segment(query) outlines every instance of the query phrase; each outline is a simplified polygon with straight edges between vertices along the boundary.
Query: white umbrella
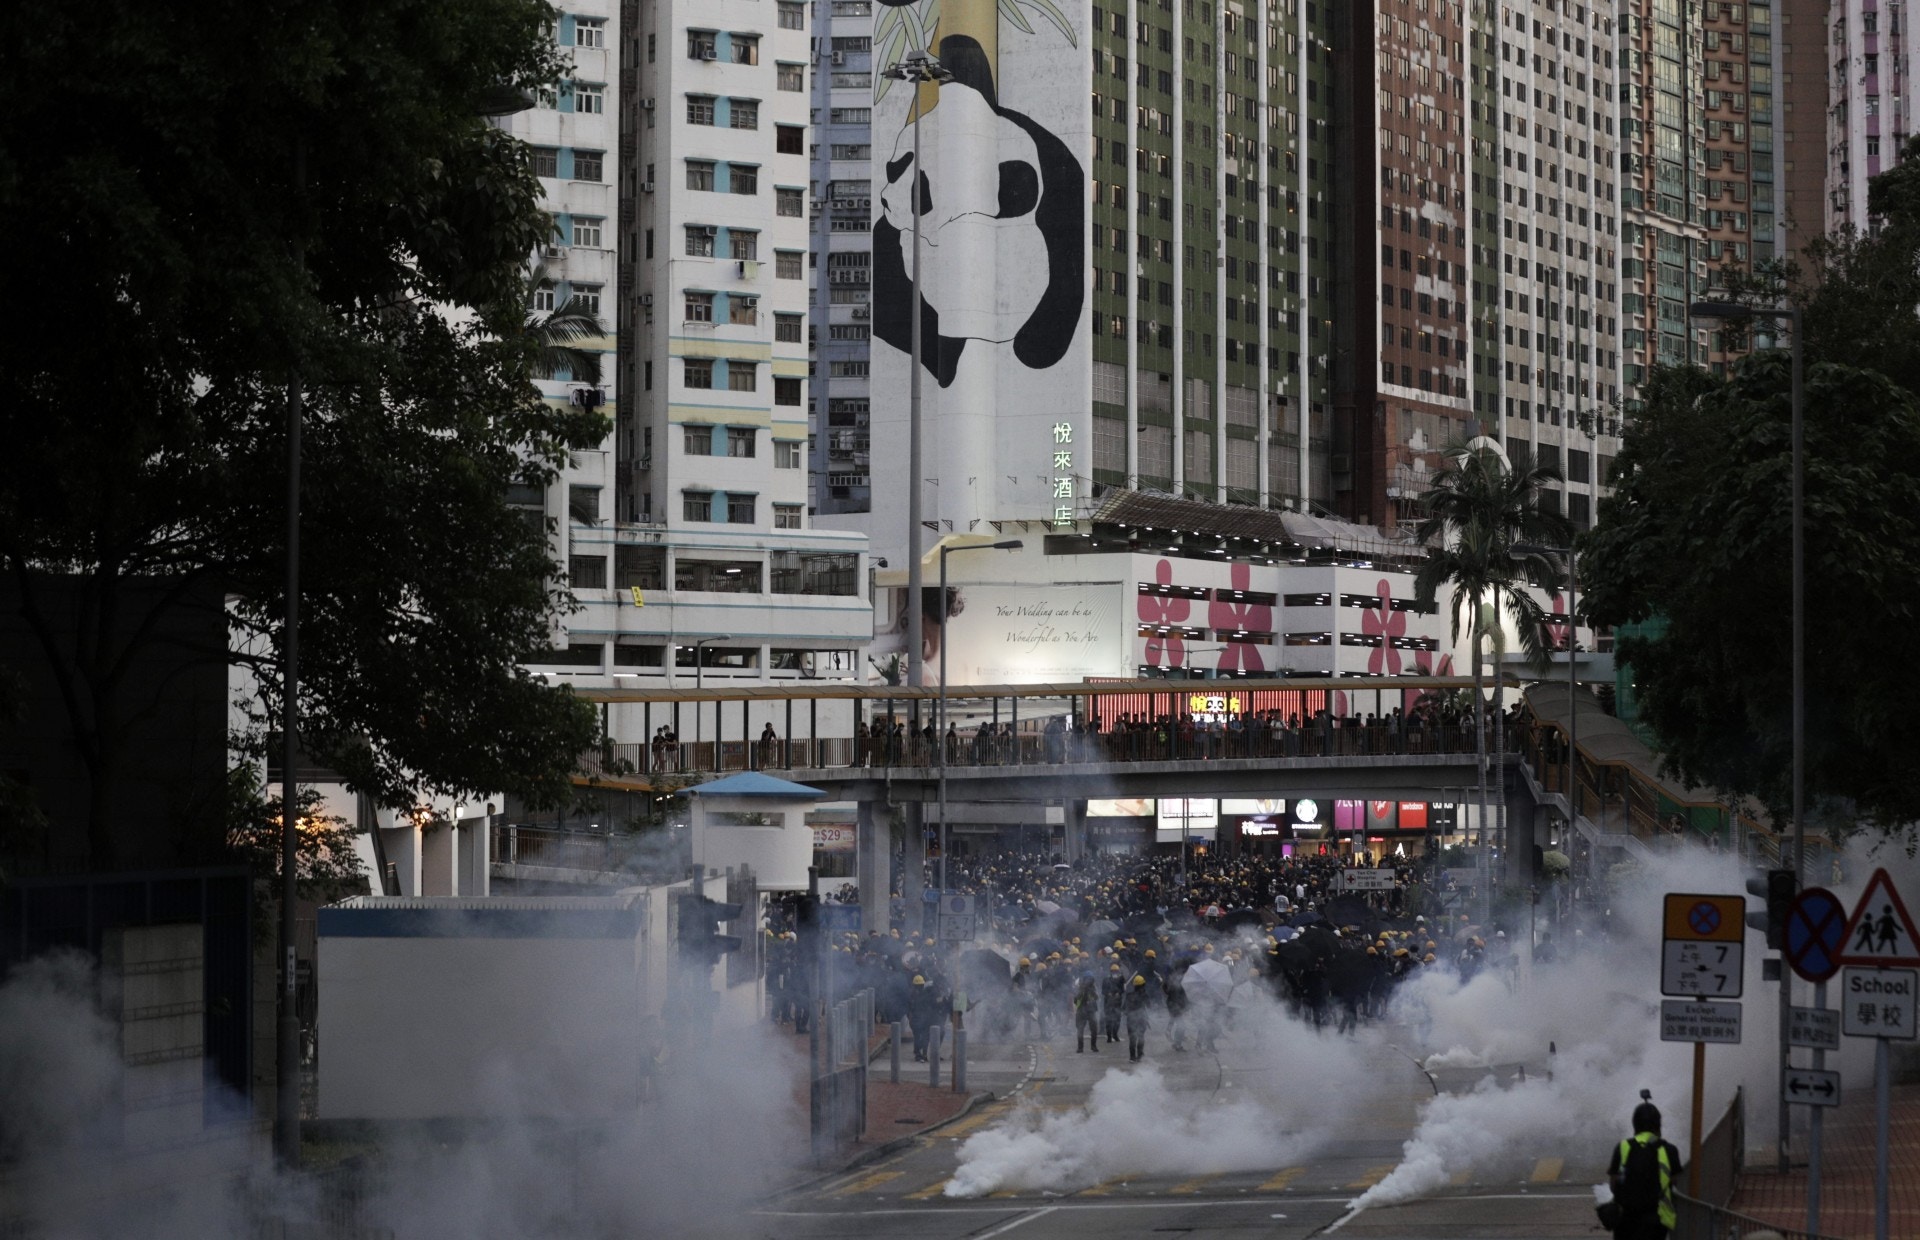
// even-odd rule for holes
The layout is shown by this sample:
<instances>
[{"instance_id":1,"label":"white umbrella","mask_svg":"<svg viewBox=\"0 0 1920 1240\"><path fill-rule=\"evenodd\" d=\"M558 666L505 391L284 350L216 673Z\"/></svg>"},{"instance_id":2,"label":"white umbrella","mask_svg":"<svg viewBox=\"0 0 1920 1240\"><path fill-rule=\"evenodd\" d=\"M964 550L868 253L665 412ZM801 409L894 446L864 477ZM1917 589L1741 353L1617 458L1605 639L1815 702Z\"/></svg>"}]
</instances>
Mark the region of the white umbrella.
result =
<instances>
[{"instance_id":1,"label":"white umbrella","mask_svg":"<svg viewBox=\"0 0 1920 1240\"><path fill-rule=\"evenodd\" d=\"M1035 902L1035 908L1039 913L1051 915L1060 911L1061 906L1053 901L1042 899Z\"/></svg>"},{"instance_id":2,"label":"white umbrella","mask_svg":"<svg viewBox=\"0 0 1920 1240\"><path fill-rule=\"evenodd\" d=\"M1186 970L1184 986L1190 1000L1201 1003L1228 1004L1234 985L1228 965L1221 961L1208 959L1196 962Z\"/></svg>"}]
</instances>

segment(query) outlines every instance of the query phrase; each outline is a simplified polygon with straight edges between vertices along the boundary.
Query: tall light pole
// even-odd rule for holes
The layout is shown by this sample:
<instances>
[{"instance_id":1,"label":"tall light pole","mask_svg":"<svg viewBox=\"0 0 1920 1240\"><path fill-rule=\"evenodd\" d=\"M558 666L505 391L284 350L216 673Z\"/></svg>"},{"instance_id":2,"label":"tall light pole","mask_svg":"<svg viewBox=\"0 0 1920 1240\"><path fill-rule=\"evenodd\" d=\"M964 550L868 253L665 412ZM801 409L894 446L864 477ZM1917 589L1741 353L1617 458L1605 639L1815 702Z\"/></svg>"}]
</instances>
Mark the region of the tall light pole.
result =
<instances>
[{"instance_id":1,"label":"tall light pole","mask_svg":"<svg viewBox=\"0 0 1920 1240\"><path fill-rule=\"evenodd\" d=\"M1018 550L1024 543L1016 539L988 543L954 546L941 545L939 549L939 588L938 595L941 623L941 640L939 654L939 691L935 736L940 840L941 848L939 882L942 895L947 891L947 864L949 849L946 742L948 690L947 677L947 634L945 624L948 616L947 601L947 558L952 553L985 549Z\"/></svg>"},{"instance_id":2,"label":"tall light pole","mask_svg":"<svg viewBox=\"0 0 1920 1240\"><path fill-rule=\"evenodd\" d=\"M922 502L923 478L921 261L922 170L920 132L924 93L921 88L950 81L954 76L927 51L917 50L881 72L883 77L913 85L911 109L913 161L908 193L911 214L909 439L908 486L908 595L906 684L913 687L923 685L923 636Z\"/></svg>"},{"instance_id":3,"label":"tall light pole","mask_svg":"<svg viewBox=\"0 0 1920 1240\"><path fill-rule=\"evenodd\" d=\"M1803 383L1802 321L1799 308L1790 304L1779 308L1757 308L1734 302L1698 301L1689 306L1691 317L1718 322L1743 322L1757 316L1787 323L1791 334L1790 414L1791 418L1791 764L1792 866L1798 891L1805 877L1804 762L1805 679L1804 672L1805 615ZM1789 1104L1783 1081L1790 1056L1791 978L1784 966L1780 973L1779 1041L1782 1072L1778 1114L1778 1166L1783 1173L1789 1168ZM1824 1007L1824 985L1817 990L1816 1002ZM1880 1042L1880 1053L1884 1064L1885 1042Z\"/></svg>"},{"instance_id":4,"label":"tall light pole","mask_svg":"<svg viewBox=\"0 0 1920 1240\"><path fill-rule=\"evenodd\" d=\"M731 640L731 635L714 635L697 639L691 644L695 652L696 676L696 690L703 688L703 647L709 643ZM694 704L695 722L695 741L696 747L701 743L702 719L702 703L697 699ZM719 766L716 753L715 771Z\"/></svg>"}]
</instances>

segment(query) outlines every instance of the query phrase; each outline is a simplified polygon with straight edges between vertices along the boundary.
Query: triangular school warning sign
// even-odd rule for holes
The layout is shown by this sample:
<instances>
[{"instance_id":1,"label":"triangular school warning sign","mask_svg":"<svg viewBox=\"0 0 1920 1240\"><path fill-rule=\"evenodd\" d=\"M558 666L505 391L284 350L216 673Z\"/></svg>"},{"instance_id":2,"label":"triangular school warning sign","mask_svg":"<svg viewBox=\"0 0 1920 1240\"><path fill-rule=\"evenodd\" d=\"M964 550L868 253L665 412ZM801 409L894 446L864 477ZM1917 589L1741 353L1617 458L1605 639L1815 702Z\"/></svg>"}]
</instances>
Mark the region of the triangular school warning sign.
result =
<instances>
[{"instance_id":1,"label":"triangular school warning sign","mask_svg":"<svg viewBox=\"0 0 1920 1240\"><path fill-rule=\"evenodd\" d=\"M1845 965L1890 967L1920 965L1920 933L1886 870L1877 868L1848 920L1838 962Z\"/></svg>"}]
</instances>

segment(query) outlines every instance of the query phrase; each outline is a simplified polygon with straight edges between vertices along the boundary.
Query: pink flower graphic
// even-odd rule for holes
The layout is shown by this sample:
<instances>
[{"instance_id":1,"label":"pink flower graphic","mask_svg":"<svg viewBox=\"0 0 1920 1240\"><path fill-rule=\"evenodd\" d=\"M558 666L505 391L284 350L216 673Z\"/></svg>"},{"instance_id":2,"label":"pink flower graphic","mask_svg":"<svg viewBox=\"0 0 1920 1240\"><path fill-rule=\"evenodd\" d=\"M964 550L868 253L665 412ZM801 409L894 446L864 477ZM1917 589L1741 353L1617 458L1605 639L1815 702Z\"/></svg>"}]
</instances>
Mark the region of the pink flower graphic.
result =
<instances>
[{"instance_id":1,"label":"pink flower graphic","mask_svg":"<svg viewBox=\"0 0 1920 1240\"><path fill-rule=\"evenodd\" d=\"M1422 650L1414 652L1414 663L1416 674L1423 676L1447 677L1455 674L1451 653L1440 655L1436 666L1434 653ZM1408 690L1403 693L1402 709L1410 714L1425 700L1431 697L1437 699L1439 695L1429 690Z\"/></svg>"},{"instance_id":2,"label":"pink flower graphic","mask_svg":"<svg viewBox=\"0 0 1920 1240\"><path fill-rule=\"evenodd\" d=\"M1137 609L1138 618L1144 625L1185 625L1191 610L1191 600L1157 594L1143 593L1138 596ZM1185 661L1184 638L1178 633L1150 635L1145 646L1145 657L1148 667L1160 667L1163 657L1168 668L1184 666ZM1173 571L1169 560L1163 559L1156 564L1155 577L1157 584L1168 587L1172 582Z\"/></svg>"},{"instance_id":3,"label":"pink flower graphic","mask_svg":"<svg viewBox=\"0 0 1920 1240\"><path fill-rule=\"evenodd\" d=\"M1362 613L1362 633L1380 637L1380 644L1371 650L1368 661L1369 674L1399 675L1402 664L1401 653L1391 645L1394 638L1406 636L1406 617L1404 612L1392 610L1391 586L1385 578L1378 580L1376 592L1380 605L1378 609L1368 609Z\"/></svg>"},{"instance_id":4,"label":"pink flower graphic","mask_svg":"<svg viewBox=\"0 0 1920 1240\"><path fill-rule=\"evenodd\" d=\"M1273 631L1272 608L1268 605L1223 601L1216 597L1209 608L1209 625L1218 631L1226 633L1243 630L1252 633L1267 633ZM1226 642L1219 661L1219 670L1224 673L1238 671L1256 672L1265 670L1259 646L1224 638ZM1231 590L1245 591L1250 588L1251 575L1250 564L1235 563L1230 566Z\"/></svg>"}]
</instances>

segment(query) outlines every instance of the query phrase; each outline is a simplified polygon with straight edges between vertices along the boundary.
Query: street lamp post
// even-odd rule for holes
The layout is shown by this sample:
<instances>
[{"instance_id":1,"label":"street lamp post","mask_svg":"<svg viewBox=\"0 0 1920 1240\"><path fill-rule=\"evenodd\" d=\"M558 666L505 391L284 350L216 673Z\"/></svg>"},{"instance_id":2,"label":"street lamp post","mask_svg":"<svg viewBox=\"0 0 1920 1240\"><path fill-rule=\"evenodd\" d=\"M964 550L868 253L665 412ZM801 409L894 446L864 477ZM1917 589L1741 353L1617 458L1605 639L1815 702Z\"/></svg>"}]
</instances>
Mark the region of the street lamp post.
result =
<instances>
[{"instance_id":1,"label":"street lamp post","mask_svg":"<svg viewBox=\"0 0 1920 1240\"><path fill-rule=\"evenodd\" d=\"M941 623L941 640L939 654L939 693L934 742L936 753L939 823L941 852L939 875L940 890L943 895L947 890L947 862L950 844L948 827L946 738L948 693L947 674L947 558L952 553L986 549L1017 550L1023 546L1023 541L1015 539L988 543L957 546L942 545L939 549L939 588L938 595Z\"/></svg>"},{"instance_id":2,"label":"street lamp post","mask_svg":"<svg viewBox=\"0 0 1920 1240\"><path fill-rule=\"evenodd\" d=\"M1690 305L1691 317L1719 322L1742 322L1757 316L1786 322L1791 333L1790 359L1791 473L1790 525L1791 531L1791 804L1794 872L1797 890L1805 880L1804 755L1805 683L1804 667L1805 619L1803 369L1803 333L1799 307L1759 308L1726 301L1697 301ZM1791 1014L1791 980L1784 967L1780 975L1780 1045L1783 1070L1789 1061L1788 1033ZM1778 1106L1778 1166L1783 1173L1789 1168L1789 1104L1783 1083ZM1817 1222L1818 1198L1809 1197L1809 1213ZM1816 1002L1824 1007L1824 987L1818 988ZM1813 1156L1818 1159L1817 1128Z\"/></svg>"},{"instance_id":3,"label":"street lamp post","mask_svg":"<svg viewBox=\"0 0 1920 1240\"><path fill-rule=\"evenodd\" d=\"M907 685L923 685L922 514L922 459L923 455L922 390L921 233L922 197L918 188L922 178L920 124L923 109L921 87L949 82L954 75L927 51L917 50L881 72L883 77L911 84L915 93L911 104L913 164L908 190L911 217L910 368L909 397L908 558Z\"/></svg>"},{"instance_id":4,"label":"street lamp post","mask_svg":"<svg viewBox=\"0 0 1920 1240\"><path fill-rule=\"evenodd\" d=\"M695 653L696 675L696 690L703 688L703 648L706 644L731 640L731 635L712 635L695 640L692 644ZM702 704L697 698L694 704L695 722L695 739L696 751L702 740ZM714 769L718 770L717 751Z\"/></svg>"}]
</instances>

